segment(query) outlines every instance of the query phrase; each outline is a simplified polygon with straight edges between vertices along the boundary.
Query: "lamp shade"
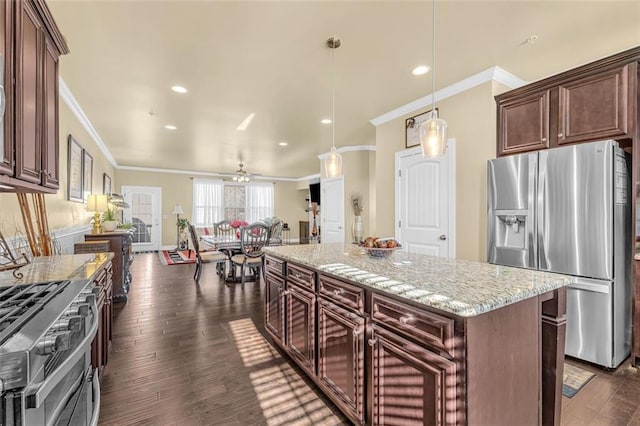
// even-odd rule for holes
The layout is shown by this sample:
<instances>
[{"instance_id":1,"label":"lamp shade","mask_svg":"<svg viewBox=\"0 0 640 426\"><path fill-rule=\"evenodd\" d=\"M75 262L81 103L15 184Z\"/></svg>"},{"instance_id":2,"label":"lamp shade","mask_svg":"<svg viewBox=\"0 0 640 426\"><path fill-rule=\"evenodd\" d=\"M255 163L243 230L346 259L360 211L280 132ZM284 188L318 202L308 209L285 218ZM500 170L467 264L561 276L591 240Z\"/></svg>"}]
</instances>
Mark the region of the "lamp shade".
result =
<instances>
[{"instance_id":1,"label":"lamp shade","mask_svg":"<svg viewBox=\"0 0 640 426\"><path fill-rule=\"evenodd\" d=\"M176 203L174 206L172 213L173 214L183 214L184 212L180 204Z\"/></svg>"},{"instance_id":2,"label":"lamp shade","mask_svg":"<svg viewBox=\"0 0 640 426\"><path fill-rule=\"evenodd\" d=\"M337 151L335 147L332 147L330 152L328 156L324 159L325 171L325 175L331 178L340 176L342 173L342 157Z\"/></svg>"},{"instance_id":3,"label":"lamp shade","mask_svg":"<svg viewBox=\"0 0 640 426\"><path fill-rule=\"evenodd\" d=\"M423 157L431 158L438 157L445 155L446 149L448 125L445 120L439 118L437 110L435 108L431 114L431 118L422 124L419 129L420 141Z\"/></svg>"},{"instance_id":4,"label":"lamp shade","mask_svg":"<svg viewBox=\"0 0 640 426\"><path fill-rule=\"evenodd\" d=\"M106 194L90 194L88 198L87 205L87 211L92 212L100 212L104 211L108 209L108 200Z\"/></svg>"}]
</instances>

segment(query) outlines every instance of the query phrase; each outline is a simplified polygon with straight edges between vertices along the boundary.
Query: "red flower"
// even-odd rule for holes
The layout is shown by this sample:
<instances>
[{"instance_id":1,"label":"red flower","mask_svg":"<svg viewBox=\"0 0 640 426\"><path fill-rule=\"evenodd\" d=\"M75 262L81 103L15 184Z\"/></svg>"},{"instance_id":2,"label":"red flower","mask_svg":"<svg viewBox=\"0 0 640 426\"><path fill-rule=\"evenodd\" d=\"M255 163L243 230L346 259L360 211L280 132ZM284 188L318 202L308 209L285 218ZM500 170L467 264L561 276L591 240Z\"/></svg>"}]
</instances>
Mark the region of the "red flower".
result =
<instances>
[{"instance_id":1,"label":"red flower","mask_svg":"<svg viewBox=\"0 0 640 426\"><path fill-rule=\"evenodd\" d=\"M241 227L248 226L248 222L239 220L235 220L230 223L231 228L236 228L236 229Z\"/></svg>"}]
</instances>

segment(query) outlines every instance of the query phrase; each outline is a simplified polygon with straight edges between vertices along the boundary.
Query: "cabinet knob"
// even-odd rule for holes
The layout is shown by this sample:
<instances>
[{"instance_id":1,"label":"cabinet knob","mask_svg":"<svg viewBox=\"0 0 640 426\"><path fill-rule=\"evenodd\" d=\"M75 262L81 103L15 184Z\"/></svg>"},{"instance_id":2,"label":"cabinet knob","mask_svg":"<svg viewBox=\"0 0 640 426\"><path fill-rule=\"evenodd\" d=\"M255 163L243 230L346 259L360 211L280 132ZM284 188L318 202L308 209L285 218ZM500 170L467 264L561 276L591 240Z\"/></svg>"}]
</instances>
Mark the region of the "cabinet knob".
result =
<instances>
[{"instance_id":1,"label":"cabinet knob","mask_svg":"<svg viewBox=\"0 0 640 426\"><path fill-rule=\"evenodd\" d=\"M372 339L368 339L368 342L369 346L374 347L377 342L377 338L370 338Z\"/></svg>"},{"instance_id":2,"label":"cabinet knob","mask_svg":"<svg viewBox=\"0 0 640 426\"><path fill-rule=\"evenodd\" d=\"M352 331L353 336L356 337L358 336L360 332L359 329L355 328Z\"/></svg>"},{"instance_id":3,"label":"cabinet knob","mask_svg":"<svg viewBox=\"0 0 640 426\"><path fill-rule=\"evenodd\" d=\"M344 289L337 289L333 290L334 295L339 296L344 293Z\"/></svg>"},{"instance_id":4,"label":"cabinet knob","mask_svg":"<svg viewBox=\"0 0 640 426\"><path fill-rule=\"evenodd\" d=\"M545 138L544 136L542 139L542 142L546 142L547 140L546 136Z\"/></svg>"},{"instance_id":5,"label":"cabinet knob","mask_svg":"<svg viewBox=\"0 0 640 426\"><path fill-rule=\"evenodd\" d=\"M440 235L439 239L443 241L447 240L447 239L446 235L442 234L443 235Z\"/></svg>"},{"instance_id":6,"label":"cabinet knob","mask_svg":"<svg viewBox=\"0 0 640 426\"><path fill-rule=\"evenodd\" d=\"M558 133L558 137L561 138L563 137L563 133Z\"/></svg>"},{"instance_id":7,"label":"cabinet knob","mask_svg":"<svg viewBox=\"0 0 640 426\"><path fill-rule=\"evenodd\" d=\"M414 320L414 317L410 315L406 316L403 316L399 318L399 322L403 325L408 325L409 323L410 322Z\"/></svg>"}]
</instances>

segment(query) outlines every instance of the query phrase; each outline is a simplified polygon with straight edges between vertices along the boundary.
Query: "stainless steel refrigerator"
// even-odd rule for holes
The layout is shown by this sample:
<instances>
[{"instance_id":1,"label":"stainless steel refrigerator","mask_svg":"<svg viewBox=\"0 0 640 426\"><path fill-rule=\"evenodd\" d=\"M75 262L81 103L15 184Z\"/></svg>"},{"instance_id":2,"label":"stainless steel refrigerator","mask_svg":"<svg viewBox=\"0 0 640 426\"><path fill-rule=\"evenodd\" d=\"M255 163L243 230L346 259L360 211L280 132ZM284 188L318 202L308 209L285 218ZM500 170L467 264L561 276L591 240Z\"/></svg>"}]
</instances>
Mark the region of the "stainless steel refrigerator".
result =
<instances>
[{"instance_id":1,"label":"stainless steel refrigerator","mask_svg":"<svg viewBox=\"0 0 640 426\"><path fill-rule=\"evenodd\" d=\"M532 153L499 158L488 162L488 263L535 269L571 275L575 277L567 292L567 330L565 354L610 368L617 367L630 353L631 329L631 222L629 158L615 141L610 140L556 148Z\"/></svg>"}]
</instances>

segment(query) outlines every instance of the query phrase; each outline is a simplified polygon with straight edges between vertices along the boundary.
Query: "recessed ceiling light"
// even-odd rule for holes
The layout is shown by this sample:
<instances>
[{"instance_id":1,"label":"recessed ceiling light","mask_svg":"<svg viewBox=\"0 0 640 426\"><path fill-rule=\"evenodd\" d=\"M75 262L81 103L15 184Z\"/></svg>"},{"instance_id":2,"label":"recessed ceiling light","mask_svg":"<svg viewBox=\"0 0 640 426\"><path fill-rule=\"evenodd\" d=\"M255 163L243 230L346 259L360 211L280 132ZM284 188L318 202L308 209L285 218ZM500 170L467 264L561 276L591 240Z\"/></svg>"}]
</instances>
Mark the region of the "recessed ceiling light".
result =
<instances>
[{"instance_id":1,"label":"recessed ceiling light","mask_svg":"<svg viewBox=\"0 0 640 426\"><path fill-rule=\"evenodd\" d=\"M331 124L332 122L332 120L327 118L323 119L321 121L322 124Z\"/></svg>"},{"instance_id":2,"label":"recessed ceiling light","mask_svg":"<svg viewBox=\"0 0 640 426\"><path fill-rule=\"evenodd\" d=\"M165 129L172 130L176 130L177 128L176 126L172 125L165 125Z\"/></svg>"},{"instance_id":3,"label":"recessed ceiling light","mask_svg":"<svg viewBox=\"0 0 640 426\"><path fill-rule=\"evenodd\" d=\"M287 146L288 146L288 143L284 141L280 142L279 141L279 146L284 146L282 147Z\"/></svg>"},{"instance_id":4,"label":"recessed ceiling light","mask_svg":"<svg viewBox=\"0 0 640 426\"><path fill-rule=\"evenodd\" d=\"M419 66L418 66L412 70L412 74L416 76L426 74L430 69L430 67L425 65L421 65Z\"/></svg>"},{"instance_id":5,"label":"recessed ceiling light","mask_svg":"<svg viewBox=\"0 0 640 426\"><path fill-rule=\"evenodd\" d=\"M187 89L182 86L176 85L175 85L171 87L171 91L172 90L175 92L180 93L182 94L187 93Z\"/></svg>"}]
</instances>

